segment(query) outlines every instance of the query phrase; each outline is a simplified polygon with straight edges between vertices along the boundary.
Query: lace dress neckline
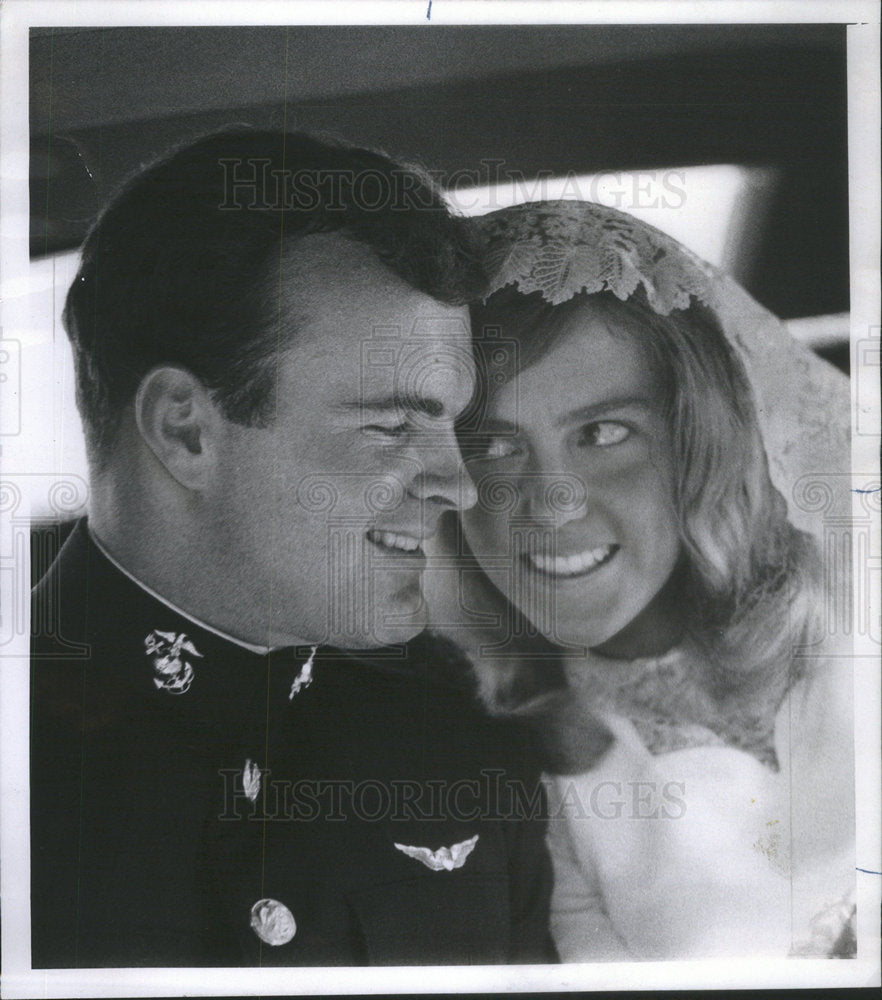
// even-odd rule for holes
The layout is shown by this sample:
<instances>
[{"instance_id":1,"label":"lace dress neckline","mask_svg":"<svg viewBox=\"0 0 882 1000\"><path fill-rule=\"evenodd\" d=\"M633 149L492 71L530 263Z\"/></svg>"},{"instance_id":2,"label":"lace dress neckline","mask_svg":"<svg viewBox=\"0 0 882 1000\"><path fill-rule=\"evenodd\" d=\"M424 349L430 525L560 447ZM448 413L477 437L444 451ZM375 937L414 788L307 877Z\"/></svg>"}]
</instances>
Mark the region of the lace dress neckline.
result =
<instances>
[{"instance_id":1,"label":"lace dress neckline","mask_svg":"<svg viewBox=\"0 0 882 1000\"><path fill-rule=\"evenodd\" d=\"M703 682L708 670L696 652L683 647L676 647L663 654L624 661L608 658L591 651L586 658L567 661L566 670L569 685L588 711L612 713L631 721L649 752L654 755L695 747L728 746L746 751L775 772L779 769L774 743L775 719L781 698L770 698L762 705L749 705L722 708Z\"/></svg>"}]
</instances>

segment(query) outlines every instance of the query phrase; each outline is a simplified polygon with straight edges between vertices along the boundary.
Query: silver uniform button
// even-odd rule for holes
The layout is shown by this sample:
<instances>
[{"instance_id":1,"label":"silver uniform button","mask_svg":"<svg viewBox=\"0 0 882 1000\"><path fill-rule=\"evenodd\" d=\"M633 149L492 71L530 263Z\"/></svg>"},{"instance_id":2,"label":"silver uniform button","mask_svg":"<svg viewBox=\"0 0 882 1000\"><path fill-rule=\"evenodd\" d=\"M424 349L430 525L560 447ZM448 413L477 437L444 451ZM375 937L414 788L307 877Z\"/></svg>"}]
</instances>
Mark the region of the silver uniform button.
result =
<instances>
[{"instance_id":1,"label":"silver uniform button","mask_svg":"<svg viewBox=\"0 0 882 1000\"><path fill-rule=\"evenodd\" d=\"M258 901L252 906L250 923L252 928L259 938L265 943L272 946L281 946L292 940L296 933L296 924L293 914L283 903L273 899L266 898Z\"/></svg>"}]
</instances>

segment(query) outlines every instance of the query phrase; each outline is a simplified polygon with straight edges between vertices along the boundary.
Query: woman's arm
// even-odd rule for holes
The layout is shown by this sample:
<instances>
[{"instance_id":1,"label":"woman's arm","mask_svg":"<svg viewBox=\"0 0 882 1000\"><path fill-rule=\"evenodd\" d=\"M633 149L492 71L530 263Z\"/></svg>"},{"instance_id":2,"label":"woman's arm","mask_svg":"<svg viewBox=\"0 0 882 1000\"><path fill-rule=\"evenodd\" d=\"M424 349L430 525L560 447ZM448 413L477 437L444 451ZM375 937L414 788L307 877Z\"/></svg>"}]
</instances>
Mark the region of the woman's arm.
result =
<instances>
[{"instance_id":1,"label":"woman's arm","mask_svg":"<svg viewBox=\"0 0 882 1000\"><path fill-rule=\"evenodd\" d=\"M554 782L549 796L550 816L547 838L554 874L554 886L551 902L551 931L562 962L632 961L635 957L615 930L605 909L601 887L593 867L577 857L571 838L570 823L561 807L561 789Z\"/></svg>"}]
</instances>

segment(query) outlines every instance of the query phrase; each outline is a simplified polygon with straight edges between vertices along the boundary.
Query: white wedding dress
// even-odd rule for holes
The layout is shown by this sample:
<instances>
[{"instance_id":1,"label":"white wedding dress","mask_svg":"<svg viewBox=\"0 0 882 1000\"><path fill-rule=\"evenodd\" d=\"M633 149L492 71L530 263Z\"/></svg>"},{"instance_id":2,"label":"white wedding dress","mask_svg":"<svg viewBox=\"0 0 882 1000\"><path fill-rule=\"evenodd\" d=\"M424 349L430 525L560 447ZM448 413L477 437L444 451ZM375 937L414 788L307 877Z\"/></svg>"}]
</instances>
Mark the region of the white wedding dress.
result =
<instances>
[{"instance_id":1,"label":"white wedding dress","mask_svg":"<svg viewBox=\"0 0 882 1000\"><path fill-rule=\"evenodd\" d=\"M729 955L849 955L854 915L854 811L851 661L827 658L789 692L772 721L773 750L779 769L700 725L654 726L648 720L648 676L660 663L668 692L677 653L632 665L642 697L636 722L608 707L598 710L597 688L575 669L570 679L574 692L616 737L611 747L590 771L551 779L549 839L556 874L551 923L562 961L694 958ZM619 704L635 691L632 683L616 689Z\"/></svg>"}]
</instances>

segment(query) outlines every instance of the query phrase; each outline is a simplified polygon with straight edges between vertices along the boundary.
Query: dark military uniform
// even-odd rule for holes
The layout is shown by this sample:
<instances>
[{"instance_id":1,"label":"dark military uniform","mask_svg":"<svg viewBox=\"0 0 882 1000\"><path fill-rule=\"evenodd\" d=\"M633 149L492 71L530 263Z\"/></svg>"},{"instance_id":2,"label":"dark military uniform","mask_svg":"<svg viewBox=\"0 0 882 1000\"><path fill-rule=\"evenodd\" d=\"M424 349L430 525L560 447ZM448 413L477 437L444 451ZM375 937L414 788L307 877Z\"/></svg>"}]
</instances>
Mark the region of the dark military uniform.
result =
<instances>
[{"instance_id":1,"label":"dark military uniform","mask_svg":"<svg viewBox=\"0 0 882 1000\"><path fill-rule=\"evenodd\" d=\"M511 725L484 716L469 688L451 677L428 639L363 655L328 649L253 653L178 614L121 573L98 551L81 522L34 593L31 771L33 967L441 964L554 961L547 925L551 875L543 840L541 785L528 743Z\"/></svg>"}]
</instances>

